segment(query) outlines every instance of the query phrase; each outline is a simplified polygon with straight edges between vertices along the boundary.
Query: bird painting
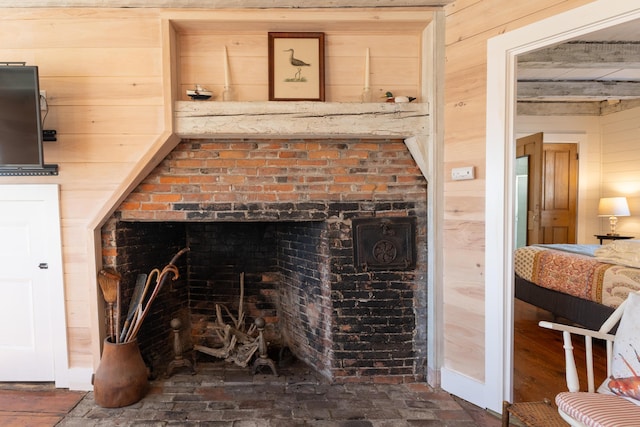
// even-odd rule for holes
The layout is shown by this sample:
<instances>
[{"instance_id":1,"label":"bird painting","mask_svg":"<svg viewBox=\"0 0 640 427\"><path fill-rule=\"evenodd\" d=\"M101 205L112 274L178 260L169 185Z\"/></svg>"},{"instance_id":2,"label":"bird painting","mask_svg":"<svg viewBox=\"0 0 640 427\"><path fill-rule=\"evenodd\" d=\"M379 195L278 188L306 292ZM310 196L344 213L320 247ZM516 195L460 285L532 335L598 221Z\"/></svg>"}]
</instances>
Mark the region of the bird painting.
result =
<instances>
[{"instance_id":1,"label":"bird painting","mask_svg":"<svg viewBox=\"0 0 640 427\"><path fill-rule=\"evenodd\" d=\"M384 97L386 98L386 102L395 103L405 103L414 101L416 99L415 97L405 96L395 96L390 92L386 92Z\"/></svg>"},{"instance_id":2,"label":"bird painting","mask_svg":"<svg viewBox=\"0 0 640 427\"><path fill-rule=\"evenodd\" d=\"M285 81L307 81L301 74L302 68L303 67L312 65L294 57L294 49L290 48L291 49L284 50L284 52L290 52L289 61L291 65L297 68L297 72L295 74L293 79L288 79Z\"/></svg>"}]
</instances>

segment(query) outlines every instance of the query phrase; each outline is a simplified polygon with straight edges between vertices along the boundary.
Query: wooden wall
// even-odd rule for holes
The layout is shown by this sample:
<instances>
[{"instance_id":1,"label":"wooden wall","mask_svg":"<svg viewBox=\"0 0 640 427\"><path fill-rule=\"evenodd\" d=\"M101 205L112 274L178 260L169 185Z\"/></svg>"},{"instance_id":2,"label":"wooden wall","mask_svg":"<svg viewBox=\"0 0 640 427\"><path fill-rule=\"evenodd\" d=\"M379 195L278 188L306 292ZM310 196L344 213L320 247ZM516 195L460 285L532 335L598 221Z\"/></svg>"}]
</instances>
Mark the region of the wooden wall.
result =
<instances>
[{"instance_id":1,"label":"wooden wall","mask_svg":"<svg viewBox=\"0 0 640 427\"><path fill-rule=\"evenodd\" d=\"M636 240L640 238L640 151L638 147L638 141L640 117L640 107L618 113L601 117L602 135L602 162L601 197L608 197L626 196L628 200L631 216L618 218L617 230L620 234L635 236ZM604 233L608 232L609 226L608 219L601 219L601 228L599 232Z\"/></svg>"},{"instance_id":2,"label":"wooden wall","mask_svg":"<svg viewBox=\"0 0 640 427\"><path fill-rule=\"evenodd\" d=\"M97 365L100 356L101 298L95 278L99 263L99 236L95 235L102 222L126 195L127 188L143 177L145 168L152 168L178 141L165 133L171 129L171 91L169 71L173 65L180 76L177 80L181 99L185 99L184 90L196 83L207 85L219 93L223 83L223 46L228 45L232 84L240 101L267 100L267 31L325 31L327 44L327 101L359 102L363 83L366 46L371 48L371 82L376 95L388 90L401 94L420 96L422 31L429 22L432 10L377 13L348 10L340 13L325 9L318 11L231 11L194 11L124 8L120 9L60 8L3 8L0 18L0 58L4 61L20 61L39 66L41 89L47 92L48 111L43 127L58 130L58 141L45 143L45 162L60 164L60 175L53 177L0 177L0 184L56 183L60 185L63 255L70 368L89 369ZM175 25L180 64L168 64L166 21L181 18ZM205 15L217 21L216 29L203 23Z\"/></svg>"},{"instance_id":3,"label":"wooden wall","mask_svg":"<svg viewBox=\"0 0 640 427\"><path fill-rule=\"evenodd\" d=\"M63 255L70 367L91 367L95 362L100 343L98 336L97 290L95 285L94 248L89 247L89 226L121 183L164 128L163 117L161 30L157 12L152 10L30 9L3 9L0 21L0 58L5 61L26 61L28 65L39 65L41 90L46 90L48 105L45 128L58 130L58 142L45 142L44 152L45 162L60 164L60 175L55 177L1 177L0 184L60 183Z\"/></svg>"},{"instance_id":4,"label":"wooden wall","mask_svg":"<svg viewBox=\"0 0 640 427\"><path fill-rule=\"evenodd\" d=\"M485 241L484 228L485 204L485 163L487 154L485 147L487 40L500 34L588 3L590 0L543 0L532 2L501 0L457 0L446 8L445 120L444 175L444 264L443 268L444 304L444 367L480 381L484 381L484 351L485 333L492 333L484 330L484 264ZM475 166L476 180L451 182L451 167Z\"/></svg>"},{"instance_id":5,"label":"wooden wall","mask_svg":"<svg viewBox=\"0 0 640 427\"><path fill-rule=\"evenodd\" d=\"M394 30L378 32L369 32L365 35L335 30L325 31L325 99L330 102L360 102L364 81L366 48L370 48L370 79L373 102L382 102L384 94L390 90L393 94L420 97L420 73L421 31L409 31L400 27ZM189 100L185 91L199 84L213 91L216 100L220 100L224 84L224 48L226 45L229 59L230 82L234 101L268 101L268 81L267 32L259 31L250 33L242 32L223 34L218 30L205 31L179 33L178 43L180 79L179 95L181 100Z\"/></svg>"}]
</instances>

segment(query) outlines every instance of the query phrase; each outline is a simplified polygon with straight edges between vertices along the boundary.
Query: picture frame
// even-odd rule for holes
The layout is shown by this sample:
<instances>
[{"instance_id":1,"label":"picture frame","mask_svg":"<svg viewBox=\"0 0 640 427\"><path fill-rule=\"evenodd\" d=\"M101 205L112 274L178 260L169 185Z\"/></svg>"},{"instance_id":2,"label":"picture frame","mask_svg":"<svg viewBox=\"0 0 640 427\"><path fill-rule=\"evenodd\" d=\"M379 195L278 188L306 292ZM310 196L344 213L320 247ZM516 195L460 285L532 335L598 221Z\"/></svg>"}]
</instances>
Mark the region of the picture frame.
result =
<instances>
[{"instance_id":1,"label":"picture frame","mask_svg":"<svg viewBox=\"0 0 640 427\"><path fill-rule=\"evenodd\" d=\"M318 32L268 32L269 91L269 101L325 101L324 46L324 33Z\"/></svg>"}]
</instances>

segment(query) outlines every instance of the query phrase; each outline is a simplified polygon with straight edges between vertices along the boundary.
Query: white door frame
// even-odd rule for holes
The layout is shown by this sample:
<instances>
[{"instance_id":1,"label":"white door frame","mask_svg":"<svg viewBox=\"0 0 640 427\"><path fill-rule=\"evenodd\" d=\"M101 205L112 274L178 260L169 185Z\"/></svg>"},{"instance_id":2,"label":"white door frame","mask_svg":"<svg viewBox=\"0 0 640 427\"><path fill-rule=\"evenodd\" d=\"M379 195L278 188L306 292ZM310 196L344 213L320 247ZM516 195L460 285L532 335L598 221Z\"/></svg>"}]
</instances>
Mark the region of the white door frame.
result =
<instances>
[{"instance_id":1,"label":"white door frame","mask_svg":"<svg viewBox=\"0 0 640 427\"><path fill-rule=\"evenodd\" d=\"M514 210L515 108L516 56L521 54L578 36L635 19L640 19L640 7L637 3L626 0L598 0L591 3L490 39L488 45L487 93L492 95L487 97L486 142L486 175L485 236L503 236L499 238L485 238L485 315L485 385L486 407L498 413L502 411L502 400L512 400L513 344L513 288Z\"/></svg>"},{"instance_id":2,"label":"white door frame","mask_svg":"<svg viewBox=\"0 0 640 427\"><path fill-rule=\"evenodd\" d=\"M59 200L59 186L55 184L32 185L28 184L18 185L0 185L0 199L5 200L28 201L41 201L44 213L44 233L43 240L46 244L48 271L50 275L50 293L51 301L50 322L51 326L54 364L54 380L56 388L69 388L69 375L65 303L62 258L61 231Z\"/></svg>"}]
</instances>

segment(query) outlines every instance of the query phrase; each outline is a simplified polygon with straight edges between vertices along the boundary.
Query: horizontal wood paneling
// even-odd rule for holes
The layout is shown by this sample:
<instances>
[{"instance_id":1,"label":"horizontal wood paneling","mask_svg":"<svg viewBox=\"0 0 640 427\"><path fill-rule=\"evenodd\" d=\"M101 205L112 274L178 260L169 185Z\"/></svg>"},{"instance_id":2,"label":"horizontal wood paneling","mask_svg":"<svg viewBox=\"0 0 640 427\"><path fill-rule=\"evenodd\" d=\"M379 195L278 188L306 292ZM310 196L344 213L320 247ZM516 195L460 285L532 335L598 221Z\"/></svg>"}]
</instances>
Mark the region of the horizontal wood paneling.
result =
<instances>
[{"instance_id":1,"label":"horizontal wood paneling","mask_svg":"<svg viewBox=\"0 0 640 427\"><path fill-rule=\"evenodd\" d=\"M125 134L121 135L96 135L89 140L82 134L61 134L55 143L45 143L45 157L48 162L81 163L79 164L92 163L101 163L108 159L118 159L118 163L132 163L138 161L140 157L140 153L145 147L149 139L148 135Z\"/></svg>"},{"instance_id":2,"label":"horizontal wood paneling","mask_svg":"<svg viewBox=\"0 0 640 427\"><path fill-rule=\"evenodd\" d=\"M468 190L463 190L456 188L455 194L447 198L445 205L445 218L460 221L475 219L479 212L484 212L484 205L478 197L471 197L476 194L478 190L477 185L473 186L469 185ZM474 242L473 246L476 250L483 248L483 242Z\"/></svg>"},{"instance_id":3,"label":"horizontal wood paneling","mask_svg":"<svg viewBox=\"0 0 640 427\"><path fill-rule=\"evenodd\" d=\"M458 1L444 9L448 11L447 18L447 34L445 42L447 46L464 40L478 37L486 39L512 30L588 3L594 0L544 0L527 3L497 0L464 1L465 5L461 10L456 10L455 5ZM474 16L491 16L492 20L470 19Z\"/></svg>"},{"instance_id":4,"label":"horizontal wood paneling","mask_svg":"<svg viewBox=\"0 0 640 427\"><path fill-rule=\"evenodd\" d=\"M483 380L484 376L484 330L482 326L484 322L484 316L482 311L464 308L463 304L469 304L468 307L476 307L477 297L445 301L446 306L444 320L445 327L447 331L445 338L445 345L450 355L445 362L445 366L453 371L464 372L473 378ZM450 293L461 297L457 290L465 288L456 285L456 290Z\"/></svg>"},{"instance_id":5,"label":"horizontal wood paneling","mask_svg":"<svg viewBox=\"0 0 640 427\"><path fill-rule=\"evenodd\" d=\"M325 32L325 88L327 101L342 102L359 102L363 87L366 49L370 48L370 79L374 100L383 101L382 97L388 90L397 95L407 95L417 97L420 92L420 73L421 33L416 31L407 33L405 29L400 28L395 32L360 34L334 32ZM224 47L227 47L231 84L235 101L263 101L268 99L268 61L267 50L268 38L266 33L211 34L182 32L179 36L180 88L180 99L187 100L186 90L194 88L196 83L214 92L214 100L220 100L224 84Z\"/></svg>"},{"instance_id":6,"label":"horizontal wood paneling","mask_svg":"<svg viewBox=\"0 0 640 427\"><path fill-rule=\"evenodd\" d=\"M484 165L490 153L486 153L486 94L487 40L505 32L587 3L589 0L543 0L539 2L522 2L498 0L456 0L453 4L446 6L446 31L445 102L444 106L445 124L445 148L444 157L446 172L444 189L445 207L445 218L443 242L445 242L444 256L447 261L444 267L445 330L445 364L462 374L482 381L484 377L484 358L476 355L484 353L484 294L478 291L460 303L460 296L468 294L469 289L483 290L484 286L483 274L477 274L484 269L484 241L489 236L484 236L485 193L493 190L484 188L483 179L471 181L449 181L450 167ZM460 256L471 247L475 249L473 257ZM469 273L467 281L459 279L459 270ZM468 313L459 308L462 304L471 309ZM467 355L470 359L466 360L461 355ZM463 204L461 198L467 198Z\"/></svg>"},{"instance_id":7,"label":"horizontal wood paneling","mask_svg":"<svg viewBox=\"0 0 640 427\"><path fill-rule=\"evenodd\" d=\"M47 103L49 107L79 105L85 106L90 105L121 105L125 102L134 102L138 105L154 105L158 106L163 104L162 93L162 83L160 75L154 75L105 76L78 77L70 76L49 76L45 74L40 77L40 85L42 89L47 91Z\"/></svg>"},{"instance_id":8,"label":"horizontal wood paneling","mask_svg":"<svg viewBox=\"0 0 640 427\"><path fill-rule=\"evenodd\" d=\"M628 200L631 217L620 217L616 229L621 234L634 236L640 239L640 150L638 150L638 136L640 132L640 107L601 117L602 129L602 158L601 197L625 196ZM600 219L600 232L608 231L608 218Z\"/></svg>"},{"instance_id":9,"label":"horizontal wood paneling","mask_svg":"<svg viewBox=\"0 0 640 427\"><path fill-rule=\"evenodd\" d=\"M72 367L89 367L93 365L95 356L92 351L93 343L91 329L86 326L80 326L78 327L68 327L68 337L67 337L70 347L73 346L73 351L69 353L69 365Z\"/></svg>"},{"instance_id":10,"label":"horizontal wood paneling","mask_svg":"<svg viewBox=\"0 0 640 427\"><path fill-rule=\"evenodd\" d=\"M280 9L319 8L383 7L387 8L392 7L419 6L432 7L441 6L449 3L453 0L420 1L414 0L353 0L349 1L339 0L307 0L303 3L291 0L244 0L239 7L237 0L190 0L187 7L194 8L236 8L240 7L253 8L263 8L268 7ZM115 8L126 7L185 7L185 0L113 0L107 3L101 0L68 0L64 3L69 6L94 7L111 7ZM61 3L56 0L24 0L20 3L20 7L46 7L57 6ZM11 0L0 0L0 6L5 7L15 7L16 3Z\"/></svg>"},{"instance_id":11,"label":"horizontal wood paneling","mask_svg":"<svg viewBox=\"0 0 640 427\"><path fill-rule=\"evenodd\" d=\"M107 135L112 134L116 135L129 134L152 134L159 133L163 127L163 106L136 105L132 103L128 105L116 105L96 106L88 105L60 106L51 110L46 120L46 128L57 129L68 134L90 134Z\"/></svg>"},{"instance_id":12,"label":"horizontal wood paneling","mask_svg":"<svg viewBox=\"0 0 640 427\"><path fill-rule=\"evenodd\" d=\"M124 48L120 46L110 48L48 48L41 50L34 54L34 59L40 67L40 72L43 77L58 76L77 76L81 77L94 76L159 76L161 72L161 52L159 48Z\"/></svg>"},{"instance_id":13,"label":"horizontal wood paneling","mask_svg":"<svg viewBox=\"0 0 640 427\"><path fill-rule=\"evenodd\" d=\"M58 141L44 143L45 162L60 164L60 175L53 177L1 177L0 183L30 183L43 182L60 184L64 276L67 313L70 367L92 367L99 355L96 351L100 344L96 328L99 306L94 271L89 270L94 249L87 247L89 222L104 205L166 125L163 121L162 52L161 27L158 11L70 9L3 10L0 19L0 56L3 60L22 61L39 67L41 89L47 92L48 110L44 125L45 129L57 129Z\"/></svg>"},{"instance_id":14,"label":"horizontal wood paneling","mask_svg":"<svg viewBox=\"0 0 640 427\"><path fill-rule=\"evenodd\" d=\"M46 48L58 51L62 49L83 47L92 49L107 48L118 46L131 48L140 47L144 48L158 43L159 31L156 19L145 18L136 13L116 19L101 18L91 19L86 16L82 17L76 16L66 16L62 13L54 13L49 16L40 16L35 11L30 19L20 20L0 19L0 39L11 38L12 42L9 46L13 49L41 49ZM29 27L37 27L39 31L25 30ZM75 20L70 23L69 19Z\"/></svg>"}]
</instances>

